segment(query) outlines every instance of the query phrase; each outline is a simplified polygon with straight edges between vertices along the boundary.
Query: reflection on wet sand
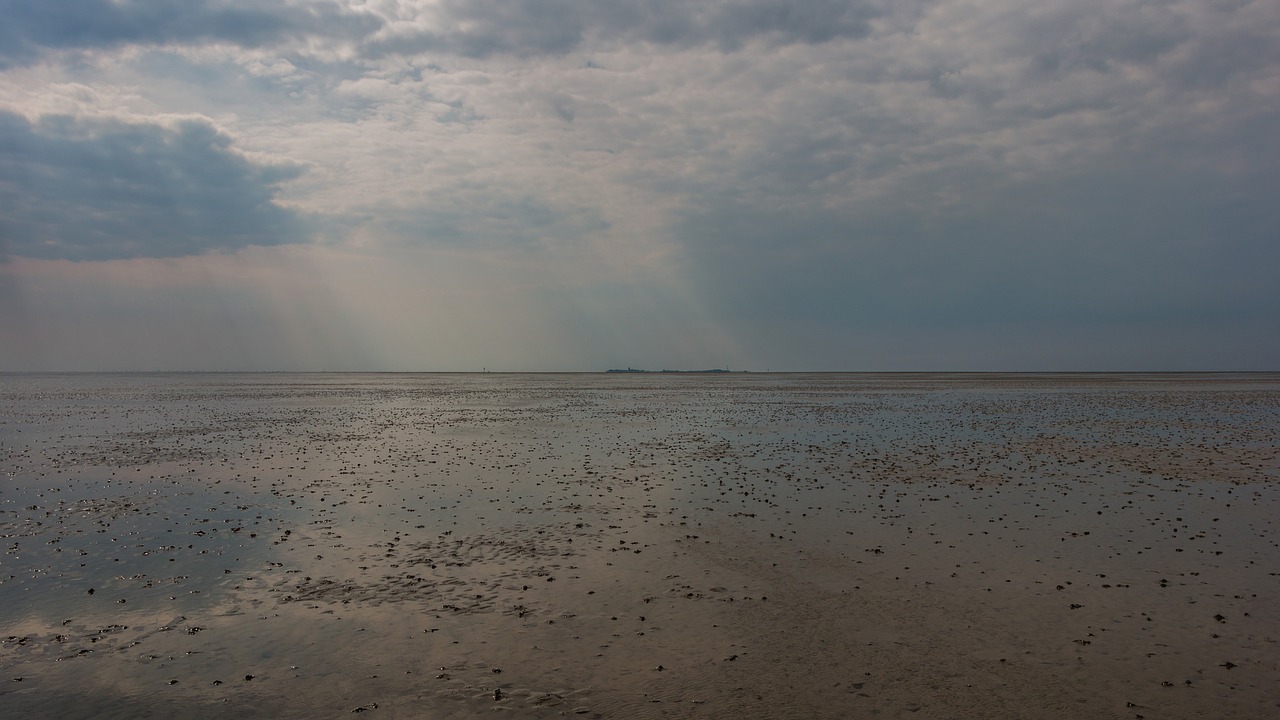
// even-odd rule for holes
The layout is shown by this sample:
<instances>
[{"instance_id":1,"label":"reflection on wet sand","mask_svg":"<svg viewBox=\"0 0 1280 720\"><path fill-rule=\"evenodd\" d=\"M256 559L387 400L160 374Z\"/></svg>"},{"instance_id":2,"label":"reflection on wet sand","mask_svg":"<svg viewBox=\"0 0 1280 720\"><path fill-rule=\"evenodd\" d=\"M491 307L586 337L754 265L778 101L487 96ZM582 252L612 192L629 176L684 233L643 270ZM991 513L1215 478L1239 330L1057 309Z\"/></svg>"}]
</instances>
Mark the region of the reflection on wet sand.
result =
<instances>
[{"instance_id":1,"label":"reflection on wet sand","mask_svg":"<svg viewBox=\"0 0 1280 720\"><path fill-rule=\"evenodd\" d=\"M4 625L0 714L16 717L471 717L504 711L519 717L1273 717L1280 712L1277 501L1280 377L1269 375L666 375L7 375L0 389L2 451L0 617Z\"/></svg>"}]
</instances>

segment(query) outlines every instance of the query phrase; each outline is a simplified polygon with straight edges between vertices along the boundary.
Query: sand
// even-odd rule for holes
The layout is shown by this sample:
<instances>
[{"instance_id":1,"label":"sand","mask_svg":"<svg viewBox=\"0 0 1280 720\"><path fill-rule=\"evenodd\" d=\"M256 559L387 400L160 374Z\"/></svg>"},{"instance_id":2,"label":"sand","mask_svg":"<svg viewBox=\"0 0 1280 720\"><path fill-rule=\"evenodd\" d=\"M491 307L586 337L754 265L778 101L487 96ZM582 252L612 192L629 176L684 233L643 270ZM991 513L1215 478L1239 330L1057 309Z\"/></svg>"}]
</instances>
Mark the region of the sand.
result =
<instances>
[{"instance_id":1,"label":"sand","mask_svg":"<svg viewBox=\"0 0 1280 720\"><path fill-rule=\"evenodd\" d=\"M1270 718L1280 715L1280 537L1280 375L425 375L0 375L0 529L5 549L0 575L0 717L387 718L556 717L785 718Z\"/></svg>"}]
</instances>

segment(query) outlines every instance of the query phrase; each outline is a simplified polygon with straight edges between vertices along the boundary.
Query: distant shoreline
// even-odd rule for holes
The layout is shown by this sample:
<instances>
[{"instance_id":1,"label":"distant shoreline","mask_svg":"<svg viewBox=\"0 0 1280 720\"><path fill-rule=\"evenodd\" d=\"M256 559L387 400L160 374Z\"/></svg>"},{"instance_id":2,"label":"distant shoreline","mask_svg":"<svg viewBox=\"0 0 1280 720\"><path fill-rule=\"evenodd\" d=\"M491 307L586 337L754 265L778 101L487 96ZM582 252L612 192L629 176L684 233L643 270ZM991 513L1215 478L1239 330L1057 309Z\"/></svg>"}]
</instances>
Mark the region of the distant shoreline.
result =
<instances>
[{"instance_id":1,"label":"distant shoreline","mask_svg":"<svg viewBox=\"0 0 1280 720\"><path fill-rule=\"evenodd\" d=\"M1257 370L877 370L732 370L720 369L696 370L654 370L632 369L582 370L379 370L216 369L87 370L81 369L34 370L30 369L2 369L0 377L113 375L118 376L201 375L361 375L584 375L611 374L669 374L798 375L907 377L946 376L973 378L1015 377L1046 378L1066 376L1122 379L1140 376L1159 377L1229 376L1280 376L1280 370L1273 369Z\"/></svg>"},{"instance_id":2,"label":"distant shoreline","mask_svg":"<svg viewBox=\"0 0 1280 720\"><path fill-rule=\"evenodd\" d=\"M684 370L675 370L665 369L657 371L653 371L640 369L629 368L625 369L609 369L605 371L608 373L659 373L700 374L725 374L736 371L731 371L727 369ZM750 371L743 370L735 372L745 373Z\"/></svg>"}]
</instances>

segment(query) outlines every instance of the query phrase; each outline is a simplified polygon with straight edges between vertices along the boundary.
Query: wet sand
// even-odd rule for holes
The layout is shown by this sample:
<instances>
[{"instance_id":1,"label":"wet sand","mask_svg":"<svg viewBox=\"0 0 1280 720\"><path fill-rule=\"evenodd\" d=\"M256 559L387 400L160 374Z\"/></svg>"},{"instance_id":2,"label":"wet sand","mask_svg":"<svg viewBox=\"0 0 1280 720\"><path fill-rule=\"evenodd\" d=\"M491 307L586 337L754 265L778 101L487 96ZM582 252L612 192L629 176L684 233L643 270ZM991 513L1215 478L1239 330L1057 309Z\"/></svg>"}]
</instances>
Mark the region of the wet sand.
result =
<instances>
[{"instance_id":1,"label":"wet sand","mask_svg":"<svg viewBox=\"0 0 1280 720\"><path fill-rule=\"evenodd\" d=\"M5 549L0 575L0 717L385 718L553 717L1266 718L1280 716L1280 449L1280 376L1276 375L164 375L0 375L0 531Z\"/></svg>"}]
</instances>

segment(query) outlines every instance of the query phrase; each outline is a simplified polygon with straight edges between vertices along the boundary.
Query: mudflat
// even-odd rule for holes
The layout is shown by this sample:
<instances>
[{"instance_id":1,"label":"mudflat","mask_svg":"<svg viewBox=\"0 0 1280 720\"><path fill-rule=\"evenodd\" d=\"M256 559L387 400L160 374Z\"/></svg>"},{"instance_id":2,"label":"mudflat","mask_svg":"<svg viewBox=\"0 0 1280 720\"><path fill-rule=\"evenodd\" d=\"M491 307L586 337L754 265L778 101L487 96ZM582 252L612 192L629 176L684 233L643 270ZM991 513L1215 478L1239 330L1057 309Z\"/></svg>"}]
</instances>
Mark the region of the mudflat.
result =
<instances>
[{"instance_id":1,"label":"mudflat","mask_svg":"<svg viewBox=\"0 0 1280 720\"><path fill-rule=\"evenodd\" d=\"M0 636L0 717L380 718L558 717L677 718L1274 718L1280 711L1280 375L494 374L112 374L0 376Z\"/></svg>"}]
</instances>

